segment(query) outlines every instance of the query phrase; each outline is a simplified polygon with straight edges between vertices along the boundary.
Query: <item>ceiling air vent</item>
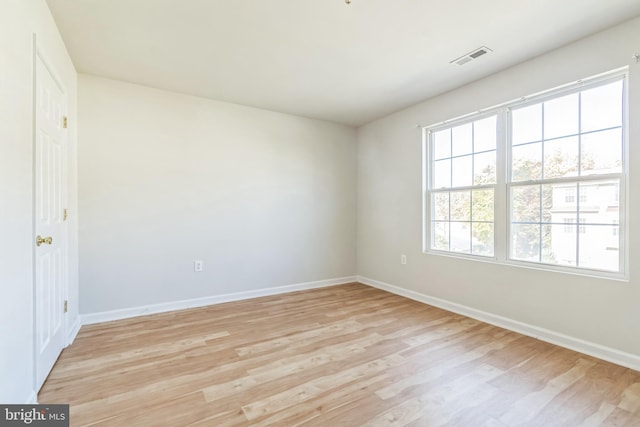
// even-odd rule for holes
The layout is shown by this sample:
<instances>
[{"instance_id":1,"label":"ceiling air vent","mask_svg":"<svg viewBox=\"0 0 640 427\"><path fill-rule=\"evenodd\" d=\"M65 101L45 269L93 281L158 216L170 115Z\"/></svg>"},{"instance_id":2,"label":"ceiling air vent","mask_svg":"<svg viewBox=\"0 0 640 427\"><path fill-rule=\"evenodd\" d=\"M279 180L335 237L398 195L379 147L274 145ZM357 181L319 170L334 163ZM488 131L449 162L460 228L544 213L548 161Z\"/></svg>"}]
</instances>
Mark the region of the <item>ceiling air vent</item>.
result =
<instances>
[{"instance_id":1,"label":"ceiling air vent","mask_svg":"<svg viewBox=\"0 0 640 427\"><path fill-rule=\"evenodd\" d=\"M454 60L450 61L451 64L463 65L488 53L492 52L492 50L485 46L483 46L470 52Z\"/></svg>"}]
</instances>

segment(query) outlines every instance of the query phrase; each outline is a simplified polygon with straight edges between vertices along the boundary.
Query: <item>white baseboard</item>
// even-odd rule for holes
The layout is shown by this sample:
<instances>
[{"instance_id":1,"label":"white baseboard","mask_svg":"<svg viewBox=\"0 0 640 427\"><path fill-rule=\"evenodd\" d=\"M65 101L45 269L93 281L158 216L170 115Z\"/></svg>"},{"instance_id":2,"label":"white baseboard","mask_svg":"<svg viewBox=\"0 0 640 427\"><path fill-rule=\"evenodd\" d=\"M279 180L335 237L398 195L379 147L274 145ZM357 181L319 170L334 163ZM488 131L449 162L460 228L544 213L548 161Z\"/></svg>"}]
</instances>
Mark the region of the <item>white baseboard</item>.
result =
<instances>
[{"instance_id":1,"label":"white baseboard","mask_svg":"<svg viewBox=\"0 0 640 427\"><path fill-rule=\"evenodd\" d=\"M70 330L68 331L67 336L67 341L66 345L68 346L72 344L78 334L81 327L81 323L80 316L77 316L74 321Z\"/></svg>"},{"instance_id":2,"label":"white baseboard","mask_svg":"<svg viewBox=\"0 0 640 427\"><path fill-rule=\"evenodd\" d=\"M95 313L80 314L80 325L86 325L130 318L145 315L199 307L260 297L269 296L292 292L326 287L349 283L358 281L356 276L344 277L277 287L272 287L249 291L226 294L157 304L129 308Z\"/></svg>"},{"instance_id":3,"label":"white baseboard","mask_svg":"<svg viewBox=\"0 0 640 427\"><path fill-rule=\"evenodd\" d=\"M640 371L640 355L636 355L570 336L561 333L525 323L449 301L402 288L369 278L358 276L358 282L436 307L472 318L544 341L629 368Z\"/></svg>"}]
</instances>

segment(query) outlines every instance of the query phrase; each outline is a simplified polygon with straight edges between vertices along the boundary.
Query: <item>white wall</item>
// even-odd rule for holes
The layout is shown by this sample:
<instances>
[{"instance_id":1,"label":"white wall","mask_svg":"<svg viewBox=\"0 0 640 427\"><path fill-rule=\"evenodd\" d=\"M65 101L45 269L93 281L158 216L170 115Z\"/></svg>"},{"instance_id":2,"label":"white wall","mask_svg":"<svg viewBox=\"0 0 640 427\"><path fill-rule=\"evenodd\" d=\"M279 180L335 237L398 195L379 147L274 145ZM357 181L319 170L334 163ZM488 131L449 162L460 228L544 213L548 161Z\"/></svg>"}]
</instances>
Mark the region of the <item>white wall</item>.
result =
<instances>
[{"instance_id":1,"label":"white wall","mask_svg":"<svg viewBox=\"0 0 640 427\"><path fill-rule=\"evenodd\" d=\"M640 19L635 19L504 71L363 126L358 132L358 275L425 295L442 299L618 350L640 357L640 270L636 261L640 256L640 147L640 65L631 60L632 53L640 52ZM421 134L415 124L428 125L626 65L630 67L629 73L630 209L630 236L631 282L621 282L465 260L422 253ZM408 254L408 265L400 265L400 256Z\"/></svg>"},{"instance_id":2,"label":"white wall","mask_svg":"<svg viewBox=\"0 0 640 427\"><path fill-rule=\"evenodd\" d=\"M355 275L356 259L356 129L331 123L198 98L81 74L79 80L80 136L79 167L81 312L94 313ZM193 273L193 260L204 260L204 272Z\"/></svg>"},{"instance_id":3,"label":"white wall","mask_svg":"<svg viewBox=\"0 0 640 427\"><path fill-rule=\"evenodd\" d=\"M70 127L69 131L71 188L70 195L70 253L71 257L69 298L70 310L67 316L68 331L78 318L77 250L76 197L75 185L76 179L76 73L44 0L3 0L0 9L0 237L0 389L0 403L22 403L35 399L34 378L33 289L33 119L33 33L68 92Z\"/></svg>"}]
</instances>

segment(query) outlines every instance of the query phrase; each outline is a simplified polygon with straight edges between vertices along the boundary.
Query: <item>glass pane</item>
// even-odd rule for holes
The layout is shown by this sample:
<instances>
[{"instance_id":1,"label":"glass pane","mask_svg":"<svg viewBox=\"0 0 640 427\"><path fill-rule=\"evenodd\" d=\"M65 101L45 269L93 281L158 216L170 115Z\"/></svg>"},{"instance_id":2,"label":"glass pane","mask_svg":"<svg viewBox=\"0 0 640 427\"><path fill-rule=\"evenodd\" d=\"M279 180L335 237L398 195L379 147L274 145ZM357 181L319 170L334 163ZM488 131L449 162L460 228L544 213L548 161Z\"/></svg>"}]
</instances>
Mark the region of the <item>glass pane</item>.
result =
<instances>
[{"instance_id":1,"label":"glass pane","mask_svg":"<svg viewBox=\"0 0 640 427\"><path fill-rule=\"evenodd\" d=\"M450 215L452 221L470 221L471 217L470 192L468 191L459 191L455 192L450 192Z\"/></svg>"},{"instance_id":2,"label":"glass pane","mask_svg":"<svg viewBox=\"0 0 640 427\"><path fill-rule=\"evenodd\" d=\"M619 237L614 235L614 230L618 231L616 226L594 226L586 225L582 227L583 232L579 234L579 257L578 262L580 267L611 271L619 271Z\"/></svg>"},{"instance_id":3,"label":"glass pane","mask_svg":"<svg viewBox=\"0 0 640 427\"><path fill-rule=\"evenodd\" d=\"M494 226L490 223L472 223L472 253L477 255L490 256L494 256Z\"/></svg>"},{"instance_id":4,"label":"glass pane","mask_svg":"<svg viewBox=\"0 0 640 427\"><path fill-rule=\"evenodd\" d=\"M450 241L451 251L463 253L471 253L471 242L470 223L466 222L451 222L450 225L451 240Z\"/></svg>"},{"instance_id":5,"label":"glass pane","mask_svg":"<svg viewBox=\"0 0 640 427\"><path fill-rule=\"evenodd\" d=\"M556 211L554 208L554 190L557 184L549 184L541 186L542 198L541 196L542 210L541 208L542 222L545 223L553 222L553 215ZM572 206L568 209L572 209L575 214L575 206Z\"/></svg>"},{"instance_id":6,"label":"glass pane","mask_svg":"<svg viewBox=\"0 0 640 427\"><path fill-rule=\"evenodd\" d=\"M463 125L452 128L452 155L457 156L472 153L472 123L468 123Z\"/></svg>"},{"instance_id":7,"label":"glass pane","mask_svg":"<svg viewBox=\"0 0 640 427\"><path fill-rule=\"evenodd\" d=\"M432 249L449 251L449 222L439 222L437 221L432 223Z\"/></svg>"},{"instance_id":8,"label":"glass pane","mask_svg":"<svg viewBox=\"0 0 640 427\"><path fill-rule=\"evenodd\" d=\"M511 256L513 259L539 262L540 240L540 225L512 224L511 229Z\"/></svg>"},{"instance_id":9,"label":"glass pane","mask_svg":"<svg viewBox=\"0 0 640 427\"><path fill-rule=\"evenodd\" d=\"M618 173L621 171L622 159L622 132L620 128L611 130L586 134L582 136L582 154L581 163L582 175L605 173Z\"/></svg>"},{"instance_id":10,"label":"glass pane","mask_svg":"<svg viewBox=\"0 0 640 427\"><path fill-rule=\"evenodd\" d=\"M582 131L585 132L613 127L622 125L622 104L623 82L619 81L581 92L581 117Z\"/></svg>"},{"instance_id":11,"label":"glass pane","mask_svg":"<svg viewBox=\"0 0 640 427\"><path fill-rule=\"evenodd\" d=\"M457 187L468 186L472 185L472 158L472 154L467 156L459 157L452 159L452 187Z\"/></svg>"},{"instance_id":12,"label":"glass pane","mask_svg":"<svg viewBox=\"0 0 640 427\"><path fill-rule=\"evenodd\" d=\"M449 188L451 185L451 159L446 159L433 162L434 167L433 184L433 188Z\"/></svg>"},{"instance_id":13,"label":"glass pane","mask_svg":"<svg viewBox=\"0 0 640 427\"><path fill-rule=\"evenodd\" d=\"M451 130L449 129L448 129L433 133L433 141L434 159L436 160L449 157L451 156L451 145L450 141L451 135Z\"/></svg>"},{"instance_id":14,"label":"glass pane","mask_svg":"<svg viewBox=\"0 0 640 427\"><path fill-rule=\"evenodd\" d=\"M475 154L473 157L474 161L474 178L473 185L492 184L496 182L496 151L490 151L479 154Z\"/></svg>"},{"instance_id":15,"label":"glass pane","mask_svg":"<svg viewBox=\"0 0 640 427\"><path fill-rule=\"evenodd\" d=\"M581 214L585 213L585 211L590 212L595 209L599 209L602 204L600 200L599 185L594 183L580 183L578 189L578 194L580 216L582 218L587 218ZM592 219L596 219L595 215Z\"/></svg>"},{"instance_id":16,"label":"glass pane","mask_svg":"<svg viewBox=\"0 0 640 427\"><path fill-rule=\"evenodd\" d=\"M433 214L435 220L449 220L449 193L433 193Z\"/></svg>"},{"instance_id":17,"label":"glass pane","mask_svg":"<svg viewBox=\"0 0 640 427\"><path fill-rule=\"evenodd\" d=\"M608 225L619 221L619 201L617 198L619 184L618 180L604 180L599 181L580 184L579 191L579 198L580 206L579 211L581 220L589 224L595 224Z\"/></svg>"},{"instance_id":18,"label":"glass pane","mask_svg":"<svg viewBox=\"0 0 640 427\"><path fill-rule=\"evenodd\" d=\"M570 216L576 217L577 211L577 185L570 183L564 183L560 184L554 184L545 186L548 194L549 188L551 189L551 206L546 209L545 215L551 215L551 222L563 223L563 217Z\"/></svg>"},{"instance_id":19,"label":"glass pane","mask_svg":"<svg viewBox=\"0 0 640 427\"><path fill-rule=\"evenodd\" d=\"M494 189L483 189L481 190L472 190L472 221L485 221L494 222Z\"/></svg>"},{"instance_id":20,"label":"glass pane","mask_svg":"<svg viewBox=\"0 0 640 427\"><path fill-rule=\"evenodd\" d=\"M487 118L474 122L474 152L479 152L493 150L496 148L496 138L497 120L497 116L492 116Z\"/></svg>"},{"instance_id":21,"label":"glass pane","mask_svg":"<svg viewBox=\"0 0 640 427\"><path fill-rule=\"evenodd\" d=\"M579 97L578 92L551 100L544 103L544 138L549 139L564 136L577 134L579 129L578 122L579 111L578 107Z\"/></svg>"},{"instance_id":22,"label":"glass pane","mask_svg":"<svg viewBox=\"0 0 640 427\"><path fill-rule=\"evenodd\" d=\"M535 144L530 144L512 147L512 180L517 181L536 180L541 179L542 165L542 143L533 143Z\"/></svg>"},{"instance_id":23,"label":"glass pane","mask_svg":"<svg viewBox=\"0 0 640 427\"><path fill-rule=\"evenodd\" d=\"M576 266L576 249L577 245L575 225L553 224L553 225L543 225L543 237L542 262L561 265L572 266Z\"/></svg>"},{"instance_id":24,"label":"glass pane","mask_svg":"<svg viewBox=\"0 0 640 427\"><path fill-rule=\"evenodd\" d=\"M544 178L564 177L570 174L577 175L579 155L579 140L577 136L572 137L562 138L544 142Z\"/></svg>"},{"instance_id":25,"label":"glass pane","mask_svg":"<svg viewBox=\"0 0 640 427\"><path fill-rule=\"evenodd\" d=\"M516 109L511 111L512 121L512 144L516 145L529 142L540 141L542 138L542 104L536 104L524 108Z\"/></svg>"},{"instance_id":26,"label":"glass pane","mask_svg":"<svg viewBox=\"0 0 640 427\"><path fill-rule=\"evenodd\" d=\"M520 186L512 188L512 209L511 222L540 222L540 185L533 185L531 186Z\"/></svg>"}]
</instances>

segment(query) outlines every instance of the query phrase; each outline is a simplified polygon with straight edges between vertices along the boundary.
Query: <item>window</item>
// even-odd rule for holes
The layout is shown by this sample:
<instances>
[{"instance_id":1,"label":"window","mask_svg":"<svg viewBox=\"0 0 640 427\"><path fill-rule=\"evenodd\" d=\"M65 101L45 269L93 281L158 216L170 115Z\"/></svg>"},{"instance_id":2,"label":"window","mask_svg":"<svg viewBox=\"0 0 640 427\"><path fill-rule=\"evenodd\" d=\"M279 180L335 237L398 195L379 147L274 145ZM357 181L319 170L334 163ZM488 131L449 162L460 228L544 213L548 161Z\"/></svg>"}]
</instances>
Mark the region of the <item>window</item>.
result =
<instances>
[{"instance_id":1,"label":"window","mask_svg":"<svg viewBox=\"0 0 640 427\"><path fill-rule=\"evenodd\" d=\"M586 232L586 228L584 225L586 222L586 218L579 218L578 221L579 226L578 229L578 233L583 234L587 233Z\"/></svg>"},{"instance_id":2,"label":"window","mask_svg":"<svg viewBox=\"0 0 640 427\"><path fill-rule=\"evenodd\" d=\"M575 193L572 188L568 188L566 189L565 190L565 202L568 203L575 203Z\"/></svg>"},{"instance_id":3,"label":"window","mask_svg":"<svg viewBox=\"0 0 640 427\"><path fill-rule=\"evenodd\" d=\"M431 249L485 256L494 256L494 199L496 180L496 116L492 115L473 121L442 129L433 133L431 145L432 150L431 201Z\"/></svg>"},{"instance_id":4,"label":"window","mask_svg":"<svg viewBox=\"0 0 640 427\"><path fill-rule=\"evenodd\" d=\"M575 233L576 231L576 225L575 218L563 218L564 226L564 232L567 233ZM579 226L578 231L580 234L584 234L586 231L586 227L585 229L584 225L586 222L586 218L579 218L578 222Z\"/></svg>"},{"instance_id":5,"label":"window","mask_svg":"<svg viewBox=\"0 0 640 427\"><path fill-rule=\"evenodd\" d=\"M564 226L564 232L567 233L574 233L575 231L574 223L573 218L564 218L563 220L565 225Z\"/></svg>"},{"instance_id":6,"label":"window","mask_svg":"<svg viewBox=\"0 0 640 427\"><path fill-rule=\"evenodd\" d=\"M580 197L580 203L583 204L587 202L588 198L587 194L586 187L582 187L584 188L581 188Z\"/></svg>"},{"instance_id":7,"label":"window","mask_svg":"<svg viewBox=\"0 0 640 427\"><path fill-rule=\"evenodd\" d=\"M534 263L554 269L620 275L624 274L622 234L618 231L624 226L624 190L626 182L625 155L625 76L617 73L584 82L523 100L425 129L425 251L457 254L512 263Z\"/></svg>"}]
</instances>

